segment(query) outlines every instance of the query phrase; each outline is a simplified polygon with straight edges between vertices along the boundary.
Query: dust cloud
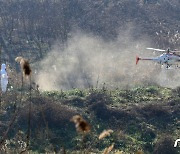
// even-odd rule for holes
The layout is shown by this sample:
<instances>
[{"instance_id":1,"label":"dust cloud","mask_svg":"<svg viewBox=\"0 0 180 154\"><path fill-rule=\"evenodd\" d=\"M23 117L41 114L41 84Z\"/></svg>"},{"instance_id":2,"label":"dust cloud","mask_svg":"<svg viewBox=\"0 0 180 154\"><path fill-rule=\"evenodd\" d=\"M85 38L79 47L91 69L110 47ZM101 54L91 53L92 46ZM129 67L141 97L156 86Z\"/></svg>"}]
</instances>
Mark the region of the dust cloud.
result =
<instances>
[{"instance_id":1,"label":"dust cloud","mask_svg":"<svg viewBox=\"0 0 180 154\"><path fill-rule=\"evenodd\" d=\"M145 37L141 39L136 40L131 37L131 30L126 31L120 32L119 36L116 40L110 41L106 41L99 37L96 37L90 34L84 33L79 31L72 34L67 43L67 46L63 49L59 47L58 43L55 44L52 51L48 53L46 57L38 64L37 72L35 75L36 84L37 82L40 86L41 90L63 90L75 88L88 88L92 87L101 88L104 86L108 88L126 88L141 85L145 85L158 84L156 85L175 87L180 80L180 73L176 74L177 70L169 70L161 69L159 65L152 62L146 61L147 62L139 61L138 65L135 64L135 59L136 55L143 57L154 57L153 53L144 49L147 47L152 47L149 39Z\"/></svg>"}]
</instances>

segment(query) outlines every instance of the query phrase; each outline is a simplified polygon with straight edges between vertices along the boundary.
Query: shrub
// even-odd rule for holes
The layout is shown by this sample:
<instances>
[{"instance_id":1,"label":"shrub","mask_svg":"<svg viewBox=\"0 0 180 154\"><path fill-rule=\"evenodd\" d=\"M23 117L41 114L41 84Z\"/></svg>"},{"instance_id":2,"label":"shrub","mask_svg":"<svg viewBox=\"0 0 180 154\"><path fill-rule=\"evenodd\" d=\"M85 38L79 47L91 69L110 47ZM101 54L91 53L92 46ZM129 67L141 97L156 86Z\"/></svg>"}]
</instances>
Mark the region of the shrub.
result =
<instances>
[{"instance_id":1,"label":"shrub","mask_svg":"<svg viewBox=\"0 0 180 154\"><path fill-rule=\"evenodd\" d=\"M173 147L174 143L173 139L169 136L164 136L160 139L159 139L155 145L154 151L153 154L175 154L179 153L176 151L178 150Z\"/></svg>"}]
</instances>

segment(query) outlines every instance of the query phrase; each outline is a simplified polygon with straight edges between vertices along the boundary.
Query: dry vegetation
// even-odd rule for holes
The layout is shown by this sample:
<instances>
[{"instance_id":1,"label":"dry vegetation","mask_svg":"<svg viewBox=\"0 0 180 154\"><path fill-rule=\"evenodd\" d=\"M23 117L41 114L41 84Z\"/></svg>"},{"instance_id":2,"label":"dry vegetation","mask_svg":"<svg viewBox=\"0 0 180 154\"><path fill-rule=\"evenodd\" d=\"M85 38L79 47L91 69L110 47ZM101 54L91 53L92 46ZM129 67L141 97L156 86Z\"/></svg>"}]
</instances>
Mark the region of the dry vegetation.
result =
<instances>
[{"instance_id":1,"label":"dry vegetation","mask_svg":"<svg viewBox=\"0 0 180 154\"><path fill-rule=\"evenodd\" d=\"M139 154L175 154L179 152L179 148L173 148L174 141L179 137L180 131L180 88L172 89L155 86L141 87L123 90L110 90L105 87L98 89L89 87L89 89L74 89L66 91L39 91L39 86L34 83L24 83L22 87L20 75L15 72L19 69L14 63L14 58L19 54L32 60L29 62L21 57L15 59L20 63L22 72L26 75L31 75L31 69L29 65L42 59L51 50L54 43L58 40L61 48L66 47L67 40L72 37L74 27L88 33L92 33L95 36L101 37L106 41L110 41L115 40L118 36L120 31L127 29L131 30L132 40L142 39L146 36L152 40L152 45L158 48L178 48L180 44L179 37L180 39L179 27L180 23L179 16L179 0L164 1L162 0L123 0L119 1L115 0L108 1L100 0L96 1L84 0L61 0L63 1L51 0L20 0L0 0L0 41L2 48L2 60L10 64L7 69L9 76L9 82L7 94L1 94L0 123L0 153L24 153L28 151L36 153L70 153L74 154L89 153L101 153L130 154L134 153ZM122 41L122 48L126 49L129 44ZM128 35L124 34L121 40ZM28 108L31 103L31 110ZM28 122L31 116L31 123ZM27 142L27 134L29 134L28 138Z\"/></svg>"},{"instance_id":2,"label":"dry vegetation","mask_svg":"<svg viewBox=\"0 0 180 154\"><path fill-rule=\"evenodd\" d=\"M113 0L109 1L101 0L96 1L82 0L61 0L57 1L47 0L43 1L37 0L30 1L24 0L14 0L10 1L4 0L0 0L0 28L1 32L0 41L4 51L5 59L12 62L15 57L19 55L25 56L37 60L45 55L51 48L55 41L59 40L62 44L66 42L71 35L73 30L77 28L88 33L92 33L96 36L102 36L104 39L111 40L116 38L121 30L128 27L134 27L133 35L134 39L141 38L144 36L150 37L153 42L154 46L167 49L167 47L176 48L179 46L179 35L180 37L179 28L180 23L179 16L179 11L180 5L179 0L119 0L121 1Z\"/></svg>"},{"instance_id":3,"label":"dry vegetation","mask_svg":"<svg viewBox=\"0 0 180 154\"><path fill-rule=\"evenodd\" d=\"M30 150L38 153L53 152L63 152L79 153L83 152L106 153L127 153L137 152L138 153L157 153L163 149L163 154L176 153L178 149L173 149L173 144L179 133L179 101L179 88L174 90L158 87L144 87L130 90L116 90L112 91L101 89L80 90L76 89L68 91L60 91L62 92L53 91L40 93L36 90L32 90L31 127ZM22 100L23 100L21 105L19 101L20 93L10 89L2 98L2 101L0 130L1 134L5 133L17 107L20 107L18 115L5 140L1 145L1 152L12 151L20 152L26 149L26 135L28 127L27 118L28 120L28 106L30 99L28 93L24 91L28 95L24 95ZM139 97L143 98L147 96L146 101L136 101L136 93L139 93ZM148 100L153 94L153 100ZM133 101L128 101L131 96ZM153 92L158 89L158 93ZM125 101L121 102L122 98Z\"/></svg>"}]
</instances>

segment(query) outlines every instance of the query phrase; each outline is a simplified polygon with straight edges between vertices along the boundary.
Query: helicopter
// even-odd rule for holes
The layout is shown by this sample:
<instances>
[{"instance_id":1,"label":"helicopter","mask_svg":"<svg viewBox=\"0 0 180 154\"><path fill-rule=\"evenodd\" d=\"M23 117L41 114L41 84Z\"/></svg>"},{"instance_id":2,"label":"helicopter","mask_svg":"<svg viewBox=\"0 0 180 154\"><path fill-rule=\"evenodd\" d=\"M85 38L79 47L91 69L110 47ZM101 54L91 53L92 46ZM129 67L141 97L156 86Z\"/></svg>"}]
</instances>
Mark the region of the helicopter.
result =
<instances>
[{"instance_id":1,"label":"helicopter","mask_svg":"<svg viewBox=\"0 0 180 154\"><path fill-rule=\"evenodd\" d=\"M174 68L178 68L178 62L180 62L180 55L176 54L179 53L180 53L180 51L175 50L173 51L172 51L168 48L167 50L161 49L150 48L146 48L146 49L155 51L160 52L165 52L160 55L161 56L150 58L144 58L136 56L136 65L138 64L139 60L148 60L153 61L160 64L164 66L164 64L167 69L171 66L175 65L176 67Z\"/></svg>"}]
</instances>

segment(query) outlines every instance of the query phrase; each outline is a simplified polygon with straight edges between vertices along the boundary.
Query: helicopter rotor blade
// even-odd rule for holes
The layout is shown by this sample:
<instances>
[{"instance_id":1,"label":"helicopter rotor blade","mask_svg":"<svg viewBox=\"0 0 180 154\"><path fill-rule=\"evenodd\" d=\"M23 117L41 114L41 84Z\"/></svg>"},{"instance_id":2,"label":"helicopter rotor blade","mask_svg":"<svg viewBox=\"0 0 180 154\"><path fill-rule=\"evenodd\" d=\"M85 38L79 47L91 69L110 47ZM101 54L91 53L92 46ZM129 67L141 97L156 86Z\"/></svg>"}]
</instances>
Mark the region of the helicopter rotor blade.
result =
<instances>
[{"instance_id":1,"label":"helicopter rotor blade","mask_svg":"<svg viewBox=\"0 0 180 154\"><path fill-rule=\"evenodd\" d=\"M160 49L151 48L147 48L145 49L151 50L163 52L167 51L166 50Z\"/></svg>"}]
</instances>

